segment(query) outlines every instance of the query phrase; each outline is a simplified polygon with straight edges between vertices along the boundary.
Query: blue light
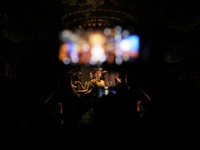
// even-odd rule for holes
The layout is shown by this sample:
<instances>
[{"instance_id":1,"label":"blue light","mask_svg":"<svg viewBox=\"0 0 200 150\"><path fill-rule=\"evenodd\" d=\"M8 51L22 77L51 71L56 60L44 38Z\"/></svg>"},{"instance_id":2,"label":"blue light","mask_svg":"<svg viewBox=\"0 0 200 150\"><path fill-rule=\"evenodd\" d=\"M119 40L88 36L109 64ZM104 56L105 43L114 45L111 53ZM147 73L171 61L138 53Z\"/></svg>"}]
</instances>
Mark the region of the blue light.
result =
<instances>
[{"instance_id":1,"label":"blue light","mask_svg":"<svg viewBox=\"0 0 200 150\"><path fill-rule=\"evenodd\" d=\"M139 40L139 36L137 35L132 35L130 36L129 36L125 38L120 42L119 46L121 50L125 52L130 51L140 52L139 51L139 47L140 45Z\"/></svg>"}]
</instances>

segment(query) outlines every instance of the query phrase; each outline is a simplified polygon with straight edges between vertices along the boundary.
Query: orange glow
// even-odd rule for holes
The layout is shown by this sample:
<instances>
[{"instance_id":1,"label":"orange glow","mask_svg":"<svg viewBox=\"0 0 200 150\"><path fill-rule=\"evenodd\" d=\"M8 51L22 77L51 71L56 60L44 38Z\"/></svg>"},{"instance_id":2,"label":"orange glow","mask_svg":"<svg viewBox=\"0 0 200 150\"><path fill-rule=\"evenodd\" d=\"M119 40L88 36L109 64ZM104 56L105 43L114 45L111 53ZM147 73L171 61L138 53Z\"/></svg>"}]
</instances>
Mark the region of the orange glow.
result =
<instances>
[{"instance_id":1,"label":"orange glow","mask_svg":"<svg viewBox=\"0 0 200 150\"><path fill-rule=\"evenodd\" d=\"M64 43L62 44L61 45L59 51L58 59L61 61L63 61L67 56L68 58L68 52L67 54L68 48L68 44Z\"/></svg>"}]
</instances>

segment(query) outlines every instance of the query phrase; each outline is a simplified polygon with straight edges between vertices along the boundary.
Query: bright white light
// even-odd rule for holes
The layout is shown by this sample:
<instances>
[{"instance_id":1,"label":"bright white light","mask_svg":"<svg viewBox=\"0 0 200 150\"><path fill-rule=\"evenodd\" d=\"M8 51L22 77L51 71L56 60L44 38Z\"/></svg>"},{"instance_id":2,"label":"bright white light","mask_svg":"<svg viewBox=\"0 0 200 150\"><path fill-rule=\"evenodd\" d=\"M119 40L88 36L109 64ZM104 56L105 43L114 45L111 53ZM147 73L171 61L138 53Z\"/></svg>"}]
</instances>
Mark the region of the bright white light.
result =
<instances>
[{"instance_id":1,"label":"bright white light","mask_svg":"<svg viewBox=\"0 0 200 150\"><path fill-rule=\"evenodd\" d=\"M101 45L98 44L94 46L91 50L92 60L94 60L96 62L101 61L99 62L104 62L106 58L105 53L104 55L104 50L101 46Z\"/></svg>"},{"instance_id":2,"label":"bright white light","mask_svg":"<svg viewBox=\"0 0 200 150\"><path fill-rule=\"evenodd\" d=\"M131 48L131 44L129 40L125 39L121 41L119 45L121 50L124 51L129 51Z\"/></svg>"},{"instance_id":3,"label":"bright white light","mask_svg":"<svg viewBox=\"0 0 200 150\"><path fill-rule=\"evenodd\" d=\"M131 35L133 36L129 36L121 41L119 45L121 50L126 51L139 51L139 37L136 35Z\"/></svg>"}]
</instances>

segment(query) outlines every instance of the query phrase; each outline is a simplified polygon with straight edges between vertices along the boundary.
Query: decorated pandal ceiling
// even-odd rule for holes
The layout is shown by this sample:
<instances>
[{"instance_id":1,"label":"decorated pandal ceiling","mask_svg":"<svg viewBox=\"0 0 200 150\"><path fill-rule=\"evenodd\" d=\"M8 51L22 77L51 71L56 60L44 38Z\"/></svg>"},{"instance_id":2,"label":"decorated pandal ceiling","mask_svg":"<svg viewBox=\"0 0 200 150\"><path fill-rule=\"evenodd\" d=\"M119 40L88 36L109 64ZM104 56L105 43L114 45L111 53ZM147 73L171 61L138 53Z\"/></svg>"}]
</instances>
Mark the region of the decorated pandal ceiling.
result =
<instances>
[{"instance_id":1,"label":"decorated pandal ceiling","mask_svg":"<svg viewBox=\"0 0 200 150\"><path fill-rule=\"evenodd\" d=\"M130 8L125 8L128 6L123 5L121 1L120 3L119 0L106 0L108 1L100 0L87 0L84 2L79 2L75 0L63 0L63 3L66 8L61 20L66 29L70 29L85 28L83 29L92 28L98 28L113 27L117 25L124 26L133 23L135 19L133 13Z\"/></svg>"},{"instance_id":2,"label":"decorated pandal ceiling","mask_svg":"<svg viewBox=\"0 0 200 150\"><path fill-rule=\"evenodd\" d=\"M114 64L120 65L124 62L128 62L137 59L139 56L139 36L131 33L130 29L125 28L133 23L134 23L135 19L132 11L124 5L118 0L88 0L80 2L75 0L62 0L63 4L66 10L61 19L62 22L66 30L63 31L60 35L61 44L59 52L59 60L63 62L65 65L72 64L100 65L105 62L111 64L116 63Z\"/></svg>"}]
</instances>

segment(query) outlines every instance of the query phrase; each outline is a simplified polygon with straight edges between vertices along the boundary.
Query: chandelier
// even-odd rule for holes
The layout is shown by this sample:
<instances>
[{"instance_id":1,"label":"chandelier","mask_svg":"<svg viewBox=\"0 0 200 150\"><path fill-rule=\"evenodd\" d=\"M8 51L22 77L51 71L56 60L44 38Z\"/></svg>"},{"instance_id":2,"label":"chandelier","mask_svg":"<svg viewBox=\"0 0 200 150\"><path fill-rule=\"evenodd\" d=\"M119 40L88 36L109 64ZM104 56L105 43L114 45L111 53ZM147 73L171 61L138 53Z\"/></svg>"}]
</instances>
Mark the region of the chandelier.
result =
<instances>
[{"instance_id":1,"label":"chandelier","mask_svg":"<svg viewBox=\"0 0 200 150\"><path fill-rule=\"evenodd\" d=\"M63 62L65 65L74 64L83 65L81 64L90 65L100 65L105 62L109 64L115 64L120 65L124 62L131 62L136 60L139 56L139 46L140 48L139 36L132 31L134 25L133 25L136 21L136 17L131 9L131 5L123 1L117 0L86 0L81 2L76 0L63 0L64 12L61 18L61 21L65 29L61 32L60 36L61 44L59 51L59 60Z\"/></svg>"},{"instance_id":2,"label":"chandelier","mask_svg":"<svg viewBox=\"0 0 200 150\"><path fill-rule=\"evenodd\" d=\"M69 0L64 2L65 10L65 11L61 19L61 21L63 25L66 29L78 29L82 28L86 29L91 28L99 28L101 29L107 27L114 27L118 25L122 26L120 27L125 27L135 22L135 17L133 11L132 12L130 8L125 7L124 5L116 1L110 0L105 1L103 0L88 0L84 3L79 3L75 0Z\"/></svg>"}]
</instances>

